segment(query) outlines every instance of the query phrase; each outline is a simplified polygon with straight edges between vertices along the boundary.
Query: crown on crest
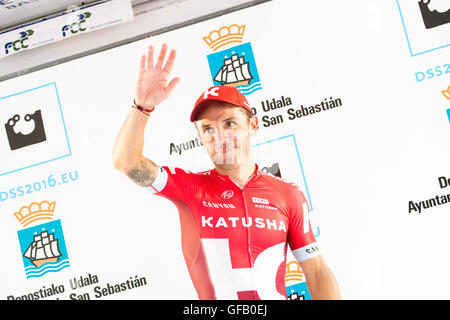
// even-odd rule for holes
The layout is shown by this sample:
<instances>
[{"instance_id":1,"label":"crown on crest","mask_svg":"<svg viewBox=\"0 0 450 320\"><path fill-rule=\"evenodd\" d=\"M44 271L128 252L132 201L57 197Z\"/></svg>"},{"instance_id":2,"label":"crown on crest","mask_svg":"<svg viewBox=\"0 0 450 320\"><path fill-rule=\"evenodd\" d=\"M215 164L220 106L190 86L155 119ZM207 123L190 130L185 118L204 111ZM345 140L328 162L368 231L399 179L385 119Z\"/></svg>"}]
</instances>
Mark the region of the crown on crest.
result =
<instances>
[{"instance_id":1,"label":"crown on crest","mask_svg":"<svg viewBox=\"0 0 450 320\"><path fill-rule=\"evenodd\" d=\"M33 222L39 220L52 220L55 208L56 203L55 201L51 202L45 200L39 203L35 201L28 206L23 206L19 211L14 213L14 214L17 219L22 225L24 227Z\"/></svg>"},{"instance_id":2,"label":"crown on crest","mask_svg":"<svg viewBox=\"0 0 450 320\"><path fill-rule=\"evenodd\" d=\"M448 99L446 100L450 100L450 85L447 89L442 91L442 94Z\"/></svg>"},{"instance_id":3,"label":"crown on crest","mask_svg":"<svg viewBox=\"0 0 450 320\"><path fill-rule=\"evenodd\" d=\"M208 36L203 37L203 40L209 45L214 52L221 47L234 42L238 43L242 43L245 30L245 25L240 26L236 24L233 24L229 26L223 26L218 30L214 30L210 32Z\"/></svg>"},{"instance_id":4,"label":"crown on crest","mask_svg":"<svg viewBox=\"0 0 450 320\"><path fill-rule=\"evenodd\" d=\"M287 270L285 276L285 281L292 281L296 280L299 281L303 281L304 279L304 274L300 267L300 266L296 261L292 261L287 264Z\"/></svg>"}]
</instances>

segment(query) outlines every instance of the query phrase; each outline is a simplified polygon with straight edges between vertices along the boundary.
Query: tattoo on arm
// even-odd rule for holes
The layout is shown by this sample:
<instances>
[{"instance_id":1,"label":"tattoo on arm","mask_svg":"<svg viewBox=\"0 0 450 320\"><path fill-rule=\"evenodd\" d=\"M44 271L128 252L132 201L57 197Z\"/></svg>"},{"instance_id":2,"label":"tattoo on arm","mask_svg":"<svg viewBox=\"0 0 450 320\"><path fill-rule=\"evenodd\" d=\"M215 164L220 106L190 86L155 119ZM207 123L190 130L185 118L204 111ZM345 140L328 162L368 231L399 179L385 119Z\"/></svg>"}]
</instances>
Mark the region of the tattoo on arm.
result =
<instances>
[{"instance_id":1,"label":"tattoo on arm","mask_svg":"<svg viewBox=\"0 0 450 320\"><path fill-rule=\"evenodd\" d=\"M143 159L139 161L135 167L127 173L128 176L132 181L141 186L144 187L150 186L155 180L157 175L157 171L158 169L156 164L152 161L144 157Z\"/></svg>"}]
</instances>

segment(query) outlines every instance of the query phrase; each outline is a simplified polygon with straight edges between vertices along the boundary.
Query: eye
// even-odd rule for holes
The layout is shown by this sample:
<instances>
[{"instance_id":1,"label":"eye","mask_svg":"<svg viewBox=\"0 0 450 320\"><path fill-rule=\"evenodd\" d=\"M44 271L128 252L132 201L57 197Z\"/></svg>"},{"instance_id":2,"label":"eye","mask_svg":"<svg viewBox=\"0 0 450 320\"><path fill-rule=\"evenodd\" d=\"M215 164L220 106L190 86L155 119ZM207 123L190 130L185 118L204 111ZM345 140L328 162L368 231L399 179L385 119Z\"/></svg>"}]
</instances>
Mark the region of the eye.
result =
<instances>
[{"instance_id":1,"label":"eye","mask_svg":"<svg viewBox=\"0 0 450 320\"><path fill-rule=\"evenodd\" d=\"M230 120L231 121L227 121L226 123L226 127L234 127L235 126L235 122Z\"/></svg>"},{"instance_id":2,"label":"eye","mask_svg":"<svg viewBox=\"0 0 450 320\"><path fill-rule=\"evenodd\" d=\"M214 133L214 129L212 127L208 127L204 129L204 133L210 135Z\"/></svg>"}]
</instances>

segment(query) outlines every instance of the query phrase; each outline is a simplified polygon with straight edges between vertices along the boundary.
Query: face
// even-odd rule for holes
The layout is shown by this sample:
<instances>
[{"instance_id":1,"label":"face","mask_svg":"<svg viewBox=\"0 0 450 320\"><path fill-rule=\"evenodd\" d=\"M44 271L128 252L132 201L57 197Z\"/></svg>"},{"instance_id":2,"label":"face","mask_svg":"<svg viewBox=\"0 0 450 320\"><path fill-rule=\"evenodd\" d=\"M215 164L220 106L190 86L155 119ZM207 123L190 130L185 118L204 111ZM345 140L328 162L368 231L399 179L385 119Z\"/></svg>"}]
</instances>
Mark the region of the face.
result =
<instances>
[{"instance_id":1,"label":"face","mask_svg":"<svg viewBox=\"0 0 450 320\"><path fill-rule=\"evenodd\" d=\"M256 115L249 119L243 108L228 103L217 101L209 104L199 115L195 124L199 134L199 137L214 164L224 169L232 169L237 167L249 160L251 155L251 136L255 135L258 127Z\"/></svg>"}]
</instances>

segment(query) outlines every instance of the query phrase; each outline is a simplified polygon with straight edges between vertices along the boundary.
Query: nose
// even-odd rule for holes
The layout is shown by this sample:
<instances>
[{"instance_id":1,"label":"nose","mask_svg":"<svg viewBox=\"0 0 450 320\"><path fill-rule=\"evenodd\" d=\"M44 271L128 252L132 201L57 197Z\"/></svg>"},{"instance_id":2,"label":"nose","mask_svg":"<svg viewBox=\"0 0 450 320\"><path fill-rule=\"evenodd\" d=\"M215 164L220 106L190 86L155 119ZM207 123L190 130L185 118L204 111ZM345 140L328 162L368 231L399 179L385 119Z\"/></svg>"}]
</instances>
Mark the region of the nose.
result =
<instances>
[{"instance_id":1,"label":"nose","mask_svg":"<svg viewBox=\"0 0 450 320\"><path fill-rule=\"evenodd\" d=\"M213 142L217 144L221 144L227 139L227 135L225 131L221 128L215 128L212 134L209 135L210 142Z\"/></svg>"},{"instance_id":2,"label":"nose","mask_svg":"<svg viewBox=\"0 0 450 320\"><path fill-rule=\"evenodd\" d=\"M236 133L232 130L222 129L222 128L216 131L215 140L218 145L232 144L236 143L237 139L237 137Z\"/></svg>"}]
</instances>

